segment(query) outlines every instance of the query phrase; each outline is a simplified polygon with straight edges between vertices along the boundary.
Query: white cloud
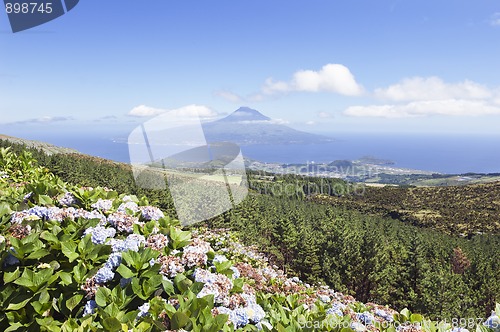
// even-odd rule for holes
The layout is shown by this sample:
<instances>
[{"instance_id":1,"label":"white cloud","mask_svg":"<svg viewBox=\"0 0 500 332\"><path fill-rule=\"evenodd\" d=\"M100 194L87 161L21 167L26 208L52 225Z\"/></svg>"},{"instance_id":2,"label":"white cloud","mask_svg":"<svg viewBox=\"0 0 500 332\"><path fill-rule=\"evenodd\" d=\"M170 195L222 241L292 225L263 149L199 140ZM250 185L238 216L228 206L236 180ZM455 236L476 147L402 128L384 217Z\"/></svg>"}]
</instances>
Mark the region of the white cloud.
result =
<instances>
[{"instance_id":1,"label":"white cloud","mask_svg":"<svg viewBox=\"0 0 500 332\"><path fill-rule=\"evenodd\" d=\"M311 70L300 70L295 72L289 81L277 81L271 77L266 79L263 85L259 91L245 96L241 96L233 92L224 90L215 92L216 95L225 99L231 102L239 102L243 101L260 102L270 98L272 96L277 96L293 92L329 92L349 96L358 96L363 94L364 90L362 86L356 82L355 77L347 67L341 64L327 64L317 71Z\"/></svg>"},{"instance_id":2,"label":"white cloud","mask_svg":"<svg viewBox=\"0 0 500 332\"><path fill-rule=\"evenodd\" d=\"M269 120L247 120L237 121L237 123L244 124L281 124L279 125L289 124L289 121L282 119L273 119Z\"/></svg>"},{"instance_id":3,"label":"white cloud","mask_svg":"<svg viewBox=\"0 0 500 332\"><path fill-rule=\"evenodd\" d=\"M492 97L492 91L485 86L475 82L467 80L457 83L446 83L438 77L429 77L427 78L419 77L405 79L398 83L385 88L375 89L374 94L376 97L384 100L397 101L441 100L452 99L483 99Z\"/></svg>"},{"instance_id":4,"label":"white cloud","mask_svg":"<svg viewBox=\"0 0 500 332\"><path fill-rule=\"evenodd\" d=\"M140 105L135 107L131 110L128 113L129 116L142 117L149 117L158 115L166 112L167 110L156 108L151 107L144 105Z\"/></svg>"},{"instance_id":5,"label":"white cloud","mask_svg":"<svg viewBox=\"0 0 500 332\"><path fill-rule=\"evenodd\" d=\"M315 125L315 121L308 121L304 124L309 125Z\"/></svg>"},{"instance_id":6,"label":"white cloud","mask_svg":"<svg viewBox=\"0 0 500 332\"><path fill-rule=\"evenodd\" d=\"M491 89L484 85L468 80L456 83L448 83L437 77L414 77L408 78L388 87L375 89L373 95L382 100L393 102L393 104L358 106L351 106L344 111L345 115L357 117L378 117L391 118L418 117L434 115L453 116L476 116L500 114L500 89Z\"/></svg>"},{"instance_id":7,"label":"white cloud","mask_svg":"<svg viewBox=\"0 0 500 332\"><path fill-rule=\"evenodd\" d=\"M272 78L268 78L265 82L261 92L266 95L270 95L291 92L331 92L349 96L356 96L362 94L363 90L362 86L357 83L354 76L346 66L339 64L327 64L318 71L308 70L301 70L294 73L290 82L276 81Z\"/></svg>"},{"instance_id":8,"label":"white cloud","mask_svg":"<svg viewBox=\"0 0 500 332\"><path fill-rule=\"evenodd\" d=\"M491 26L500 26L500 12L495 12L491 17L489 22Z\"/></svg>"},{"instance_id":9,"label":"white cloud","mask_svg":"<svg viewBox=\"0 0 500 332\"><path fill-rule=\"evenodd\" d=\"M224 90L220 90L220 91L215 92L215 95L220 97L231 102L237 103L243 101L243 98L240 96L232 92Z\"/></svg>"},{"instance_id":10,"label":"white cloud","mask_svg":"<svg viewBox=\"0 0 500 332\"><path fill-rule=\"evenodd\" d=\"M385 105L351 106L344 111L345 115L356 117L374 117L393 118L416 117L434 115L457 116L478 116L485 115L500 114L500 106L496 106L491 104L486 101L478 100L451 99L439 100L419 101L411 102L407 104Z\"/></svg>"},{"instance_id":11,"label":"white cloud","mask_svg":"<svg viewBox=\"0 0 500 332\"><path fill-rule=\"evenodd\" d=\"M318 114L317 114L319 118L324 118L322 119L331 118L334 116L330 113L326 112L322 111L323 112L318 112Z\"/></svg>"},{"instance_id":12,"label":"white cloud","mask_svg":"<svg viewBox=\"0 0 500 332\"><path fill-rule=\"evenodd\" d=\"M134 108L130 111L128 113L129 116L140 117L150 117L162 114L167 114L170 116L177 118L194 118L198 117L203 118L212 118L218 116L219 114L208 107L207 106L191 104L180 108L170 110L150 107L145 105L140 105Z\"/></svg>"},{"instance_id":13,"label":"white cloud","mask_svg":"<svg viewBox=\"0 0 500 332\"><path fill-rule=\"evenodd\" d=\"M36 118L32 118L30 119L13 122L10 123L12 124L46 124L74 120L74 118L70 116L41 116L43 117Z\"/></svg>"}]
</instances>

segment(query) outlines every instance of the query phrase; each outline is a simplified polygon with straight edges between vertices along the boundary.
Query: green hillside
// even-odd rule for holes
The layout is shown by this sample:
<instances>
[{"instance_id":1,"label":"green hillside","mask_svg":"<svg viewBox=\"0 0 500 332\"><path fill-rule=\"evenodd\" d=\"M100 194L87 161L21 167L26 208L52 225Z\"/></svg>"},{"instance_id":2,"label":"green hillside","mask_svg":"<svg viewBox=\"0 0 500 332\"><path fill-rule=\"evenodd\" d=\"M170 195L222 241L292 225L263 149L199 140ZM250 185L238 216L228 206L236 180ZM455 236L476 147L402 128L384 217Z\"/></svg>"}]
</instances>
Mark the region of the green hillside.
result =
<instances>
[{"instance_id":1,"label":"green hillside","mask_svg":"<svg viewBox=\"0 0 500 332\"><path fill-rule=\"evenodd\" d=\"M201 225L216 230L221 228L231 230L247 245L253 245L265 254L271 265L312 285L325 284L348 297L353 296L371 309L386 305L398 311L408 308L435 320L469 319L488 316L500 298L500 266L498 260L500 253L500 239L498 235L487 234L491 229L483 229L485 234L465 238L443 233L439 227L418 227L406 222L374 215L374 211L365 211L353 205L337 205L331 203L338 199L349 200L348 194L356 185L333 179L328 180L328 187L334 189L319 196L313 191L324 179L287 176L260 176L250 172L249 180L252 191L245 201L236 208ZM125 193L146 198L150 205L160 207L165 215L175 218L175 211L168 191L147 190L136 187L129 166L77 154L48 155L40 151L31 150L41 165L47 167L59 178L78 188L99 187L113 188L110 192ZM396 200L407 189L375 188ZM475 196L486 192L473 187L464 201L480 202ZM92 195L87 208L110 188ZM21 152L24 147L3 142L2 145L11 145L13 150ZM445 205L447 197L433 196ZM119 197L112 205L125 203ZM271 285L271 289L281 290L283 286ZM491 195L495 194L495 188L489 188ZM322 205L314 200L322 198ZM445 194L435 190L434 195ZM345 197L336 197L343 192ZM12 196L3 194L4 199Z\"/></svg>"},{"instance_id":2,"label":"green hillside","mask_svg":"<svg viewBox=\"0 0 500 332\"><path fill-rule=\"evenodd\" d=\"M431 187L420 187L414 188L387 186L383 187L367 187L363 195L330 196L320 195L310 198L314 201L352 209L367 213L394 218L418 226L432 228L450 234L470 237L476 234L500 234L500 181L490 183L459 186Z\"/></svg>"}]
</instances>

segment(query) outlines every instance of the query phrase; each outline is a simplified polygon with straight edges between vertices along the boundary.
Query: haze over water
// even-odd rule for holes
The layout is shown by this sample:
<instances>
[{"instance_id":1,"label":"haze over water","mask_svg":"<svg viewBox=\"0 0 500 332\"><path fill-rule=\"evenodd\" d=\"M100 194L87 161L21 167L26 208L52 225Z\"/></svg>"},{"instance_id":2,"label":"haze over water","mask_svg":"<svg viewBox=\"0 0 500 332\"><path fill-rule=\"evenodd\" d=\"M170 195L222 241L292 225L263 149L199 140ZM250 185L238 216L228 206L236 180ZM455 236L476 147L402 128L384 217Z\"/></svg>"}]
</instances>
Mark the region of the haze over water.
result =
<instances>
[{"instance_id":1,"label":"haze over water","mask_svg":"<svg viewBox=\"0 0 500 332\"><path fill-rule=\"evenodd\" d=\"M390 134L343 133L339 134L329 134L337 140L332 143L295 145L249 145L241 147L245 157L266 162L291 163L324 162L330 162L334 160L355 160L365 156L369 156L394 161L395 167L406 168L454 174L471 172L480 173L500 173L500 135L418 134ZM44 141L59 146L73 148L83 153L122 162L130 162L126 140L126 134L100 132L91 134L76 131L69 133L31 131L22 133L12 132L6 128L1 128L3 133L23 138Z\"/></svg>"}]
</instances>

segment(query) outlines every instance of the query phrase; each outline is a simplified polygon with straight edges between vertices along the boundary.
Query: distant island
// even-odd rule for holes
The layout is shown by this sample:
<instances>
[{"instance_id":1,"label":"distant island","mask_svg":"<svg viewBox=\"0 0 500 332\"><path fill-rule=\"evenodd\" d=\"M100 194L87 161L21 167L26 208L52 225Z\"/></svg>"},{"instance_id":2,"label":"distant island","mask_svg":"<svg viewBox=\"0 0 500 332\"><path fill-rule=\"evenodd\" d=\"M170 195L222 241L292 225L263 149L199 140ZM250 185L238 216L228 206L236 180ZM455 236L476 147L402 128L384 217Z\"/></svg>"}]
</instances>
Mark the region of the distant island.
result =
<instances>
[{"instance_id":1,"label":"distant island","mask_svg":"<svg viewBox=\"0 0 500 332\"><path fill-rule=\"evenodd\" d=\"M257 110L246 107L241 107L229 115L221 119L215 121L203 123L204 132L206 139L210 142L217 142L226 141L242 145L259 144L313 144L333 142L335 140L329 137L297 130L283 124L264 115Z\"/></svg>"}]
</instances>

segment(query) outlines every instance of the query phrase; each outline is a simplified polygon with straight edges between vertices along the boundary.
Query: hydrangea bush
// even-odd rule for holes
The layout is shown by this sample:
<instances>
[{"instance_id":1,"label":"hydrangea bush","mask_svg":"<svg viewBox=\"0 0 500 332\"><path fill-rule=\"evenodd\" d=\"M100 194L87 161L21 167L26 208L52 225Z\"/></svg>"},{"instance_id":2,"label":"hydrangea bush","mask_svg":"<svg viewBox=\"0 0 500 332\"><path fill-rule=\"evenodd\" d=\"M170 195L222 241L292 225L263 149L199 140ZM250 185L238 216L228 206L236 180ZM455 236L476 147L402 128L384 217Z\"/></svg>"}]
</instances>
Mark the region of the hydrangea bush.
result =
<instances>
[{"instance_id":1,"label":"hydrangea bush","mask_svg":"<svg viewBox=\"0 0 500 332\"><path fill-rule=\"evenodd\" d=\"M236 236L226 230L197 229L190 231L182 230L178 222L147 202L132 195L120 194L107 188L81 188L69 186L36 164L29 154L15 155L3 148L0 152L0 309L0 330L5 331L293 331L363 331L367 330L396 331L424 330L429 331L465 331L463 326L425 321L423 317L405 310L398 312L384 306L360 303L325 286L311 286L294 277L290 278L276 267L270 266L264 256L239 243ZM500 305L484 323L477 326L480 331L499 331Z\"/></svg>"}]
</instances>

